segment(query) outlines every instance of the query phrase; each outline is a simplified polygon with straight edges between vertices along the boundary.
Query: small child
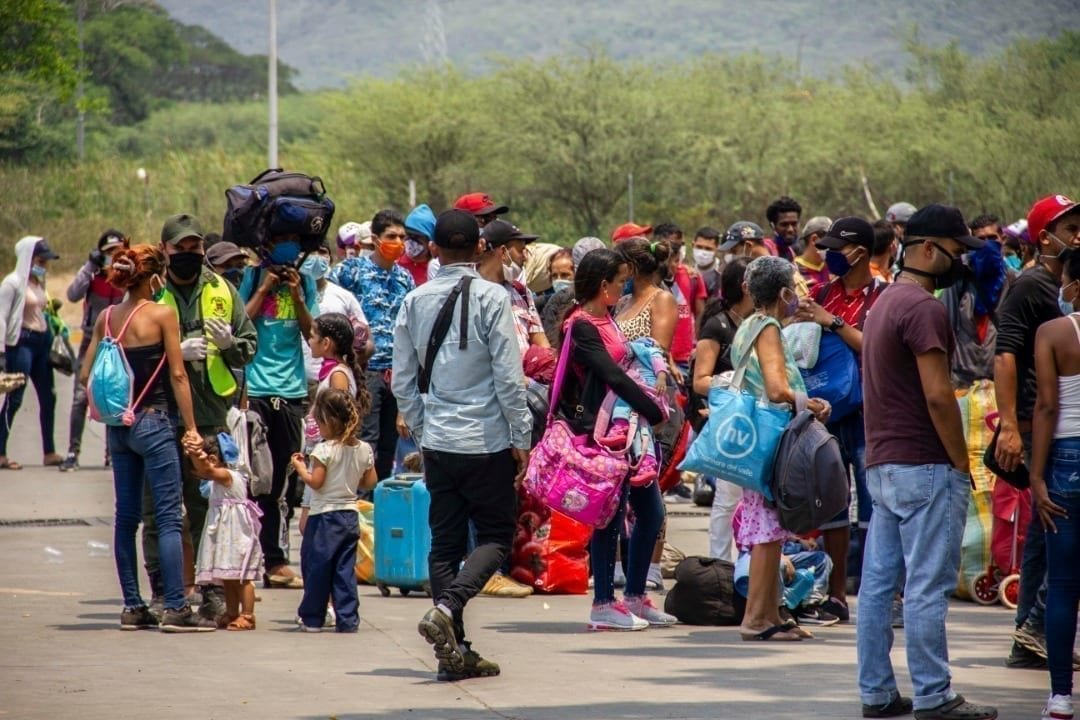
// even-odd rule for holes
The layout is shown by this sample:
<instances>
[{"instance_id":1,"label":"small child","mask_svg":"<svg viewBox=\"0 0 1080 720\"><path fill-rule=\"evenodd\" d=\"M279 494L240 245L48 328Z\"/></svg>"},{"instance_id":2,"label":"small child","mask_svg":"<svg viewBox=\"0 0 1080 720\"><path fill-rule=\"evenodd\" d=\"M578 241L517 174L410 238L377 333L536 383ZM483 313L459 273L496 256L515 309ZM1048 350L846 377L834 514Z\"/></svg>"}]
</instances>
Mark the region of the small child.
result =
<instances>
[{"instance_id":1,"label":"small child","mask_svg":"<svg viewBox=\"0 0 1080 720\"><path fill-rule=\"evenodd\" d=\"M310 471L302 453L292 455L292 463L299 477L312 492L301 548L301 565L304 582L304 594L298 610L301 630L320 633L324 625L331 595L335 603L337 632L357 632L359 622L357 586L355 571L359 533L359 522L356 495L358 487L372 488L376 482L372 452L368 444L359 440L355 432L367 407L358 407L348 392L326 388L317 395L312 413L322 439L312 450Z\"/></svg>"},{"instance_id":2,"label":"small child","mask_svg":"<svg viewBox=\"0 0 1080 720\"><path fill-rule=\"evenodd\" d=\"M653 339L646 337L628 343L628 360L631 366L626 370L661 407L667 415L667 405L663 396L666 390L668 377L667 363L663 351ZM652 429L648 423L639 423L630 444L629 461L637 468L632 473L630 481L634 486L647 486L658 477L659 469ZM616 398L611 413L611 422L606 435L598 441L611 449L626 448L634 411L622 398Z\"/></svg>"},{"instance_id":3,"label":"small child","mask_svg":"<svg viewBox=\"0 0 1080 720\"><path fill-rule=\"evenodd\" d=\"M220 582L224 585L227 613L218 620L218 627L239 631L255 629L254 603L255 595L253 580L261 576L262 553L259 541L261 510L248 498L247 479L240 473L227 467L222 450L223 446L234 446L230 436L222 432L219 436L205 437L200 451L188 453L197 475L211 482L209 497L209 510L199 548L196 581L199 585Z\"/></svg>"},{"instance_id":4,"label":"small child","mask_svg":"<svg viewBox=\"0 0 1080 720\"><path fill-rule=\"evenodd\" d=\"M354 327L346 316L340 313L327 313L314 318L309 344L312 357L322 360L315 395L329 388L345 391L361 405L370 405L370 398L366 385L358 385L357 379L364 376L354 349ZM312 413L305 418L305 449L309 452L321 439Z\"/></svg>"}]
</instances>

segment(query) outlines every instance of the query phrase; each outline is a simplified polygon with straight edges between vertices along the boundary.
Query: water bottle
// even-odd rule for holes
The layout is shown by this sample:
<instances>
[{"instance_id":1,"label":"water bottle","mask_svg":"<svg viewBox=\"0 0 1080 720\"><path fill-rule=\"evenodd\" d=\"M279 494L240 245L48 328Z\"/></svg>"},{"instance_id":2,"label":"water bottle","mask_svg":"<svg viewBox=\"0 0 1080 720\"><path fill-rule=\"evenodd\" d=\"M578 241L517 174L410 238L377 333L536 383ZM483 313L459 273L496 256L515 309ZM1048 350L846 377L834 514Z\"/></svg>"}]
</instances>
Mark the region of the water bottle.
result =
<instances>
[{"instance_id":1,"label":"water bottle","mask_svg":"<svg viewBox=\"0 0 1080 720\"><path fill-rule=\"evenodd\" d=\"M814 582L814 576L812 571L808 569L800 569L795 572L795 576L791 584L784 587L783 594L783 600L785 605L789 610L793 610L808 597L813 588Z\"/></svg>"},{"instance_id":2,"label":"water bottle","mask_svg":"<svg viewBox=\"0 0 1080 720\"><path fill-rule=\"evenodd\" d=\"M46 562L52 564L61 564L64 562L62 550L49 546L45 546L44 550Z\"/></svg>"},{"instance_id":3,"label":"water bottle","mask_svg":"<svg viewBox=\"0 0 1080 720\"><path fill-rule=\"evenodd\" d=\"M87 541L88 553L90 557L106 557L110 556L110 547L108 544L93 540Z\"/></svg>"}]
</instances>

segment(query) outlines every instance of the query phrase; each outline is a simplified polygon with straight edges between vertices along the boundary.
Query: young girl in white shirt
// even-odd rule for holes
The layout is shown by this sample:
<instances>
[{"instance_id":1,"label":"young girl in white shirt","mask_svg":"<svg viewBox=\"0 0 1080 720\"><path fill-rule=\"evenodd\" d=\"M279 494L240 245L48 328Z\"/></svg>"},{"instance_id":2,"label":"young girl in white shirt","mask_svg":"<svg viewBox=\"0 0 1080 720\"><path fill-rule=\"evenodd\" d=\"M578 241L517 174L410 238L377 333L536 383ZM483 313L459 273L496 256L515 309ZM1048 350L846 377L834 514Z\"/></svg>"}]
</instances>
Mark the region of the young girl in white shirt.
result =
<instances>
[{"instance_id":1,"label":"young girl in white shirt","mask_svg":"<svg viewBox=\"0 0 1080 720\"><path fill-rule=\"evenodd\" d=\"M310 469L302 453L293 454L292 461L298 475L312 492L301 548L301 564L304 580L304 593L298 611L302 630L320 633L325 622L329 599L333 598L337 617L336 632L356 632L359 624L357 586L355 570L359 525L356 497L357 487L372 488L376 482L371 447L357 438L357 429L367 408L359 407L349 392L328 388L317 394L312 413L322 439L310 453Z\"/></svg>"}]
</instances>

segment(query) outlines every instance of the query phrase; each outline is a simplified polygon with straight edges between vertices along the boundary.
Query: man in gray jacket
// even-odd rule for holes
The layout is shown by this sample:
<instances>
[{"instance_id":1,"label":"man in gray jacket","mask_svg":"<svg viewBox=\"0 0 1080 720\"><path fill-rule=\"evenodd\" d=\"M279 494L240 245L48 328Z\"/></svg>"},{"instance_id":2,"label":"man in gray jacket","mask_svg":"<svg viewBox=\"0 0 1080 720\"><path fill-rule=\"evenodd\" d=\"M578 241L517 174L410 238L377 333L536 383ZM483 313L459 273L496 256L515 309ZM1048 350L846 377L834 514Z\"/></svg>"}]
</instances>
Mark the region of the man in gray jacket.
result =
<instances>
[{"instance_id":1,"label":"man in gray jacket","mask_svg":"<svg viewBox=\"0 0 1080 720\"><path fill-rule=\"evenodd\" d=\"M503 287L481 279L474 268L480 242L479 228L471 213L451 209L437 217L433 240L440 250L441 268L433 279L406 295L394 330L392 389L405 420L423 453L427 487L431 496L429 519L432 536L429 566L433 606L419 623L419 633L433 646L439 663L437 679L447 681L500 674L498 664L480 657L465 639L463 612L466 603L482 589L510 551L516 520L516 485L523 478L528 459L532 419L527 407L522 362L509 296ZM471 521L476 533L476 546L463 563ZM442 316L442 343L435 331Z\"/></svg>"},{"instance_id":2,"label":"man in gray jacket","mask_svg":"<svg viewBox=\"0 0 1080 720\"><path fill-rule=\"evenodd\" d=\"M106 282L106 271L113 255L124 243L125 237L121 231L107 228L100 236L95 249L91 251L86 262L73 279L66 292L68 301L74 303L83 301L82 339L78 351L77 360L80 365L84 362L97 317L104 309L121 301L125 293ZM80 382L75 382L70 417L68 454L59 467L60 472L70 472L77 469L88 406L86 391ZM106 448L105 464L109 465L108 448Z\"/></svg>"}]
</instances>

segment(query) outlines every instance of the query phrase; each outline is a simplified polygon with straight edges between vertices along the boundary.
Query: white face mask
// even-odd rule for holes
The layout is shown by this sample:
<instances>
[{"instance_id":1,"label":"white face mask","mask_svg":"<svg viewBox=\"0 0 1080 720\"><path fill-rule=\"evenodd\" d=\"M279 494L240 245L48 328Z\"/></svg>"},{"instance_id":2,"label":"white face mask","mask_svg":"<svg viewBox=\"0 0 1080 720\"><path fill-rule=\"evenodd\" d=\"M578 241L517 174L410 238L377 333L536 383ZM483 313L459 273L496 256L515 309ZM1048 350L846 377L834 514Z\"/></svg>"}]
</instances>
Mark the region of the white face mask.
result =
<instances>
[{"instance_id":1,"label":"white face mask","mask_svg":"<svg viewBox=\"0 0 1080 720\"><path fill-rule=\"evenodd\" d=\"M695 248L693 251L694 260L698 267L702 268L706 268L710 267L714 264L716 255L715 251Z\"/></svg>"},{"instance_id":2,"label":"white face mask","mask_svg":"<svg viewBox=\"0 0 1080 720\"><path fill-rule=\"evenodd\" d=\"M553 292L557 293L565 289L573 289L573 280L561 279L553 279L552 284Z\"/></svg>"},{"instance_id":3,"label":"white face mask","mask_svg":"<svg viewBox=\"0 0 1080 720\"><path fill-rule=\"evenodd\" d=\"M522 268L515 263L511 263L510 265L503 265L504 277L508 282L514 282L518 280L522 273Z\"/></svg>"},{"instance_id":4,"label":"white face mask","mask_svg":"<svg viewBox=\"0 0 1080 720\"><path fill-rule=\"evenodd\" d=\"M723 259L725 265L729 264L735 259L735 255L729 252L724 254Z\"/></svg>"}]
</instances>

